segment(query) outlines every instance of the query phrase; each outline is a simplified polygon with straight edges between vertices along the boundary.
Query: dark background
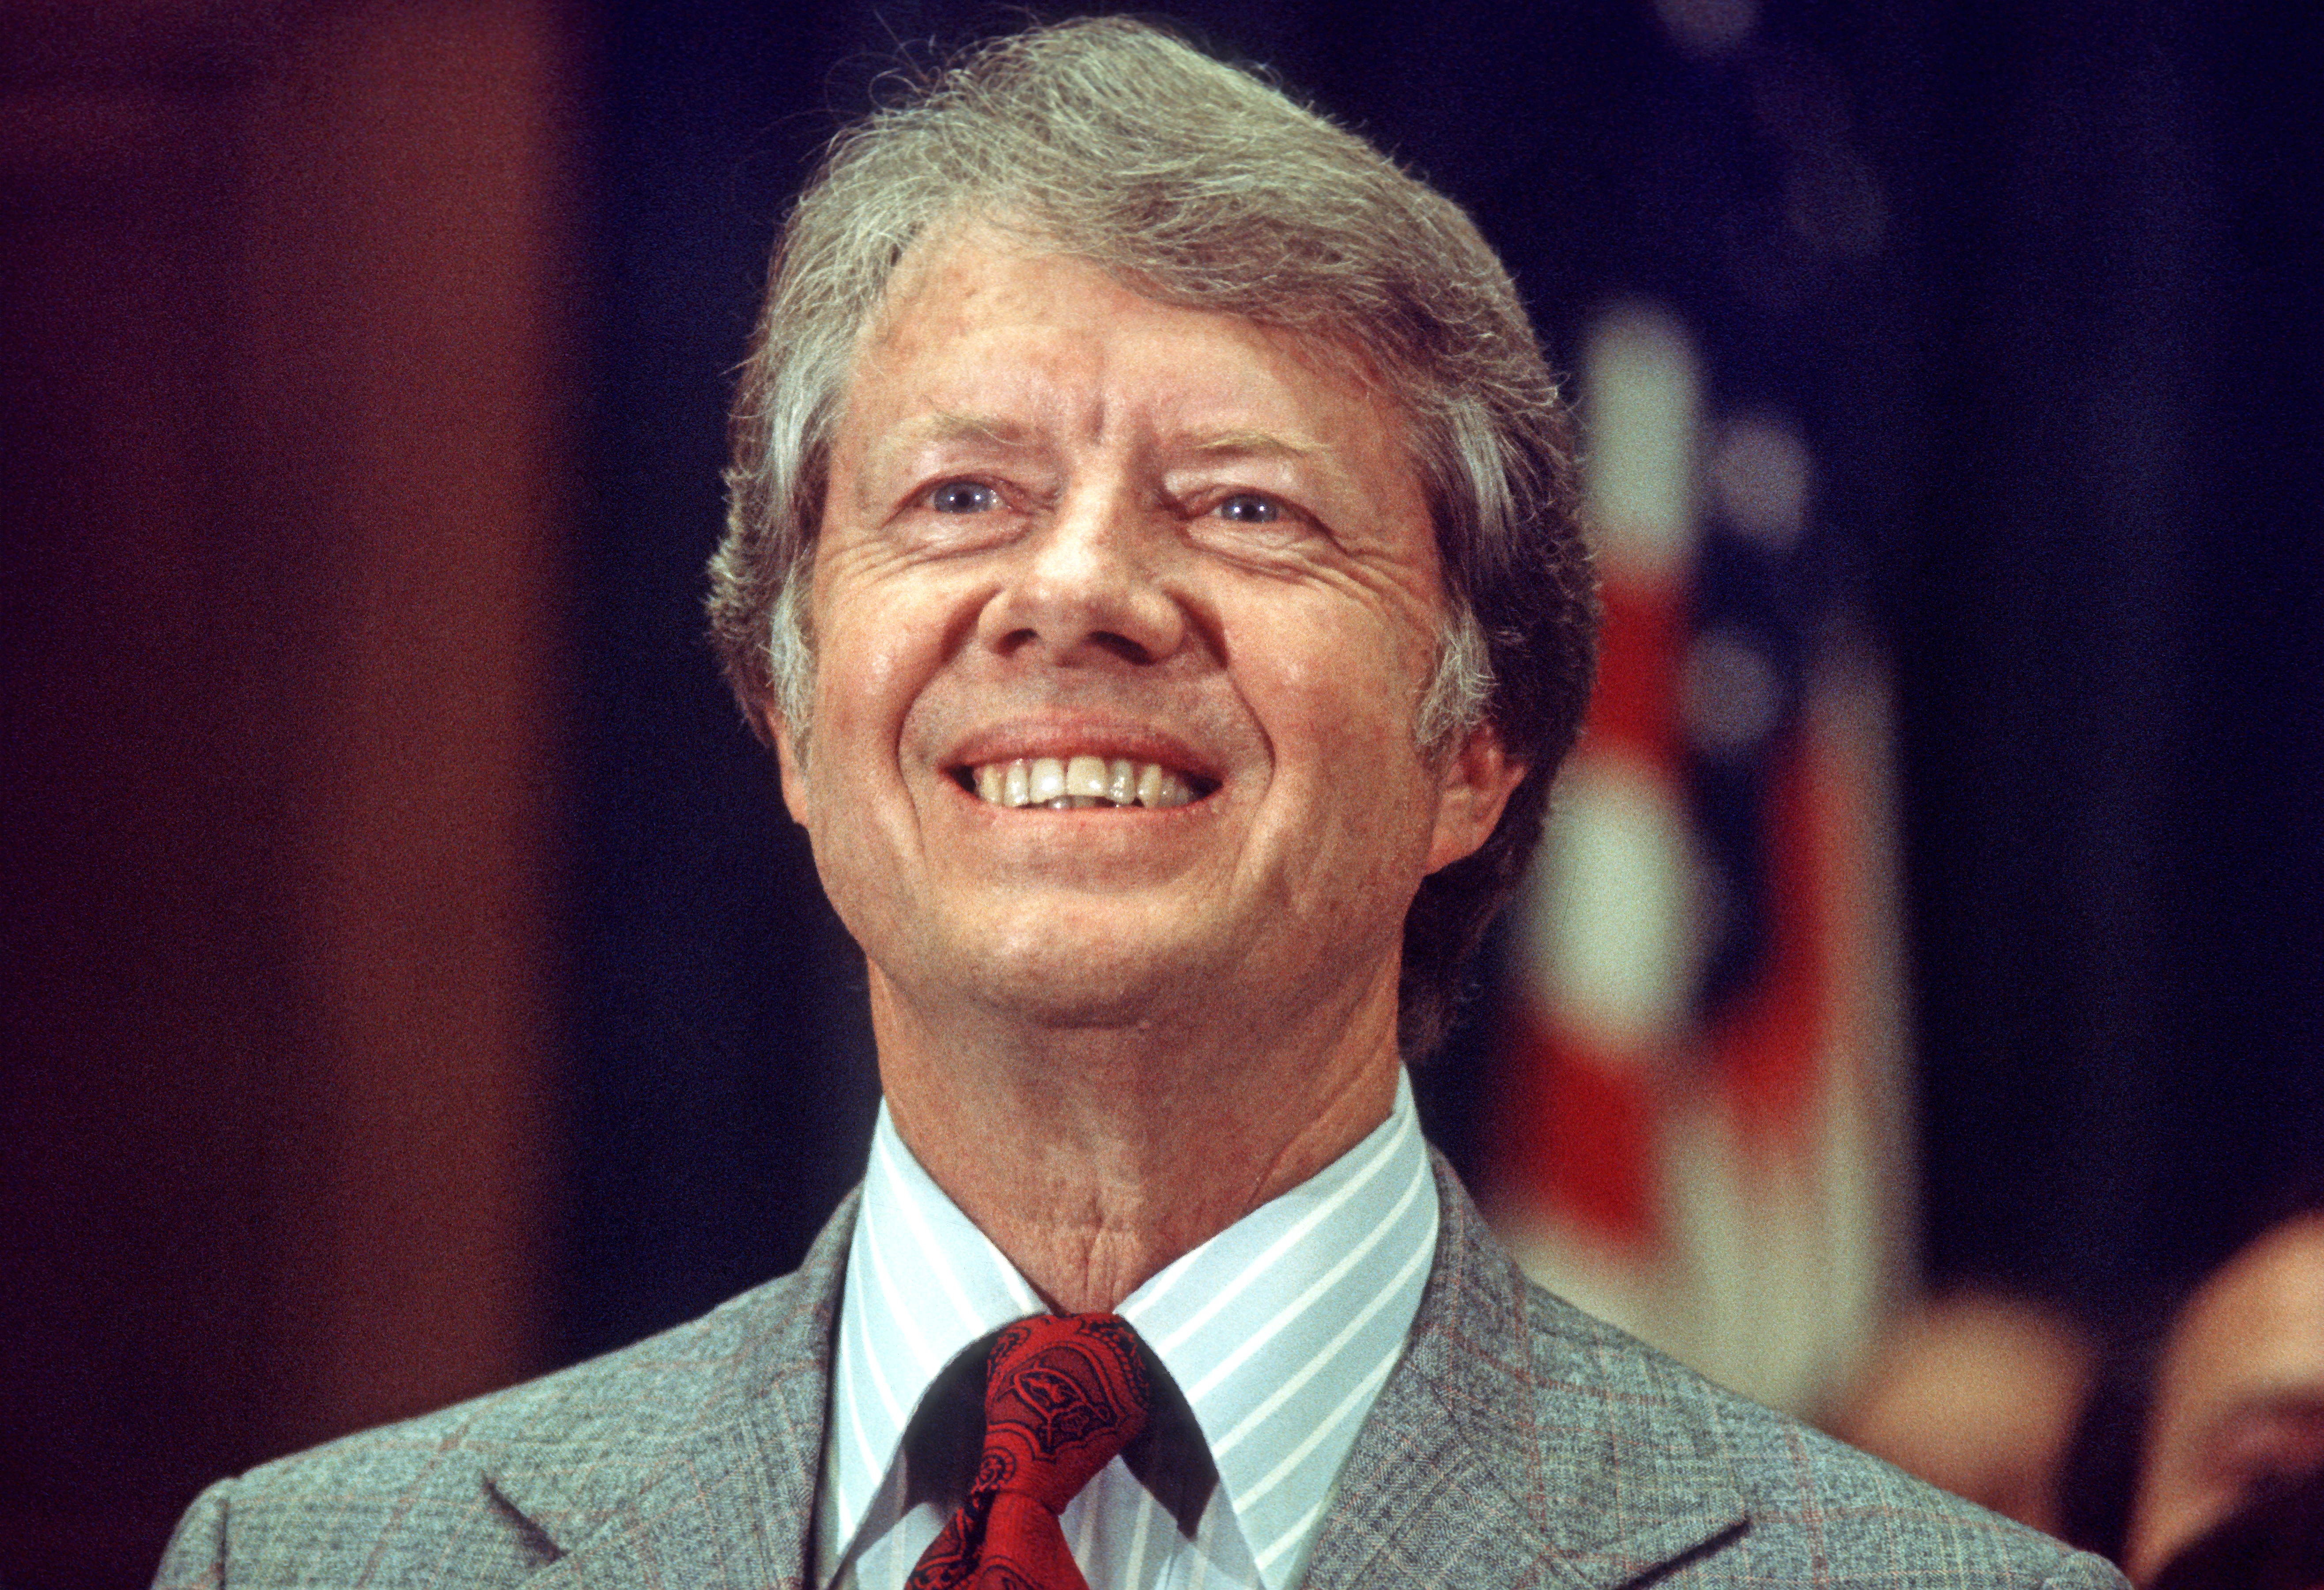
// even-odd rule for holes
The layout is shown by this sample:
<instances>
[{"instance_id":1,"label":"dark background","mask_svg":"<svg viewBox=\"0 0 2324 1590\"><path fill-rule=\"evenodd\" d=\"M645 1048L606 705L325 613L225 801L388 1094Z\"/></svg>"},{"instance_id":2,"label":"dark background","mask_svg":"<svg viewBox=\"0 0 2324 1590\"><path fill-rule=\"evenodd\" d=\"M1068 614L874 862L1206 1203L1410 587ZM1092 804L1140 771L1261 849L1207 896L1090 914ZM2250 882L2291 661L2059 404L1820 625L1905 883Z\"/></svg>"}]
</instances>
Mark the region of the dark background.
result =
<instances>
[{"instance_id":1,"label":"dark background","mask_svg":"<svg viewBox=\"0 0 2324 1590\"><path fill-rule=\"evenodd\" d=\"M700 640L700 569L720 525L721 415L777 219L823 140L889 67L1023 14L971 5L24 5L0 27L0 624L7 1264L0 1433L0 1585L134 1584L198 1484L281 1450L631 1339L788 1267L856 1169L873 1095L857 963ZM2209 1257L2252 1200L2324 1138L2324 591L2319 22L2260 5L1768 2L1738 43L1683 50L1649 5L1274 4L1176 9L1222 51L1264 61L1467 204L1513 268L1560 365L1605 303L1646 292L1694 323L1720 402L1794 413L1820 460L1818 577L1874 624L1898 690L1929 1279L2003 1280L2098 1323ZM1485 1058L1472 1027L1424 1084L1434 1130L1468 1158Z\"/></svg>"}]
</instances>

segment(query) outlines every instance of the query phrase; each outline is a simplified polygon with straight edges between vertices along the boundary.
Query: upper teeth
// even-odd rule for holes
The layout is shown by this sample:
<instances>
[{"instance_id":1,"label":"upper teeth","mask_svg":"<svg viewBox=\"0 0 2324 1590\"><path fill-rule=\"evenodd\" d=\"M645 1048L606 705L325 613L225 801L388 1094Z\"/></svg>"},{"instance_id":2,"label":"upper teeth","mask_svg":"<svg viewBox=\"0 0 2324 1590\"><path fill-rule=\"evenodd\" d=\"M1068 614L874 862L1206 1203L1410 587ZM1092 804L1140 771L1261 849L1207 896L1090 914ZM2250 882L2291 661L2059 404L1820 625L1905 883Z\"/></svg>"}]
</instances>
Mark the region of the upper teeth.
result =
<instances>
[{"instance_id":1,"label":"upper teeth","mask_svg":"<svg viewBox=\"0 0 2324 1590\"><path fill-rule=\"evenodd\" d=\"M1068 759L1044 757L980 764L973 769L974 792L986 802L1010 807L1038 805L1062 810L1103 804L1165 808L1187 804L1196 797L1194 787L1185 777L1157 763L1080 754Z\"/></svg>"}]
</instances>

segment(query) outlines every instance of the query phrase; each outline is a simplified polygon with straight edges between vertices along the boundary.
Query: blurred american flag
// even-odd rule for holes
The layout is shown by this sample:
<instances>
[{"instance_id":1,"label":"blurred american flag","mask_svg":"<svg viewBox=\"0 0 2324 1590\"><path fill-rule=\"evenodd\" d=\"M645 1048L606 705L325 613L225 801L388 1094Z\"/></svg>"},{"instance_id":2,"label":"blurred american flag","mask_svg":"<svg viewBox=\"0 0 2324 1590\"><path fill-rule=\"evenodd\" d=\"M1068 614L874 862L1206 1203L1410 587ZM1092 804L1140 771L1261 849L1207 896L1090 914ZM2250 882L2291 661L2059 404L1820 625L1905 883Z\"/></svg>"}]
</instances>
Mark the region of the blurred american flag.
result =
<instances>
[{"instance_id":1,"label":"blurred american flag","mask_svg":"<svg viewBox=\"0 0 2324 1590\"><path fill-rule=\"evenodd\" d=\"M1634 300L1607 310L1590 334L1582 368L1588 478L1607 604L1601 676L1582 741L1562 776L1549 834L1514 915L1511 1019L1497 1058L1487 1194L1501 1233L1537 1280L1737 1390L1809 1415L1840 1390L1911 1270L1911 1162L1886 679L1861 631L1803 567L1814 504L1814 462L1796 426L1774 409L1711 413L1694 339L1666 307Z\"/></svg>"}]
</instances>

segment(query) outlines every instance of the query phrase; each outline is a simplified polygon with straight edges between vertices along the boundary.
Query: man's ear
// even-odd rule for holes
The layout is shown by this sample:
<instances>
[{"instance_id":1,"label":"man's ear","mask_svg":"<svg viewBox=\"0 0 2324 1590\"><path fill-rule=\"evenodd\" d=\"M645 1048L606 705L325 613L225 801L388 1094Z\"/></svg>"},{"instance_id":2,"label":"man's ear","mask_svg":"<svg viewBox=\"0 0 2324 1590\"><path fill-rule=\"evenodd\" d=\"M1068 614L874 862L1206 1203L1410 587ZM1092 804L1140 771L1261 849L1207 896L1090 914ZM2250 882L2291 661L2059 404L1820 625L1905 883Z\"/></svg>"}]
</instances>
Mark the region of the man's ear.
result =
<instances>
[{"instance_id":1,"label":"man's ear","mask_svg":"<svg viewBox=\"0 0 2324 1590\"><path fill-rule=\"evenodd\" d=\"M809 795L805 776L802 745L781 714L770 706L761 709L761 720L776 752L785 806L795 822L811 830Z\"/></svg>"},{"instance_id":2,"label":"man's ear","mask_svg":"<svg viewBox=\"0 0 2324 1590\"><path fill-rule=\"evenodd\" d=\"M1511 793L1526 773L1526 764L1509 756L1494 726L1489 721L1476 727L1446 760L1441 774L1436 821L1426 868L1430 874L1474 853L1491 836Z\"/></svg>"}]
</instances>

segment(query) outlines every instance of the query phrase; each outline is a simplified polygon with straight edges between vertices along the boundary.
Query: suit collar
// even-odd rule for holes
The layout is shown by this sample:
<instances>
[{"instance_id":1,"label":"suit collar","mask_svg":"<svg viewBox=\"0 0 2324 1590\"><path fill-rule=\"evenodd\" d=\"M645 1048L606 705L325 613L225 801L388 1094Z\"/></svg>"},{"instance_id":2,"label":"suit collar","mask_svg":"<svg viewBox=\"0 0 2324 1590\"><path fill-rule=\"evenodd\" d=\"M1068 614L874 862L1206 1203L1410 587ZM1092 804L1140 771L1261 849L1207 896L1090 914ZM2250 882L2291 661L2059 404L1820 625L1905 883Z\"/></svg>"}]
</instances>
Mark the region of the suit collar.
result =
<instances>
[{"instance_id":1,"label":"suit collar","mask_svg":"<svg viewBox=\"0 0 2324 1590\"><path fill-rule=\"evenodd\" d=\"M1678 1399L1655 1395L1660 1374L1635 1367L1637 1348L1524 1283L1457 1181L1438 1160L1442 1233L1406 1358L1388 1380L1349 1458L1309 1563L1308 1590L1486 1590L1522 1580L1573 1590L1608 1590L1747 1527L1713 1431ZM752 1311L748 1343L719 1368L695 1416L647 1474L542 1453L527 1463L506 1458L484 1476L489 1491L566 1555L528 1584L534 1590L658 1585L801 1585L823 1437L832 1330L855 1199L837 1210L795 1276L728 1307Z\"/></svg>"},{"instance_id":2,"label":"suit collar","mask_svg":"<svg viewBox=\"0 0 2324 1590\"><path fill-rule=\"evenodd\" d=\"M1442 1160L1438 1161L1443 1233L1406 1361L1390 1379L1342 1474L1339 1495L1310 1562L1309 1590L1360 1586L1503 1587L1518 1579L1579 1589L1620 1585L1744 1528L1746 1509L1726 1474L1716 1435L1674 1400L1654 1395L1659 1360L1646 1370L1616 1366L1613 1334L1525 1283Z\"/></svg>"},{"instance_id":3,"label":"suit collar","mask_svg":"<svg viewBox=\"0 0 2324 1590\"><path fill-rule=\"evenodd\" d=\"M1219 1476L1225 1537L1240 1536L1256 1559L1240 1569L1276 1590L1294 1590L1336 1474L1388 1370L1404 1352L1437 1243L1437 1193L1407 1077L1400 1073L1388 1117L1323 1169L1179 1257L1117 1305L1184 1396ZM1013 1265L914 1159L883 1105L876 1128L847 1266L835 1350L831 1417L840 1435L825 1452L816 1557L818 1571L850 1558L866 1583L878 1583L914 1558L936 1526L889 1484L897 1454L928 1389L965 1348L1044 1306ZM1140 1491L1123 1474L1107 1473L1084 1494L1082 1505L1128 1541Z\"/></svg>"},{"instance_id":4,"label":"suit collar","mask_svg":"<svg viewBox=\"0 0 2324 1590\"><path fill-rule=\"evenodd\" d=\"M857 1199L853 1194L835 1211L796 1274L724 1306L742 1314L742 1345L714 1371L695 1415L639 1479L640 1468L561 1461L557 1451L497 1464L484 1477L490 1491L565 1554L527 1583L530 1590L655 1585L799 1586L805 1579L806 1548L822 1449L833 1324ZM610 1427L624 1419L623 1410L609 1407L602 1416Z\"/></svg>"}]
</instances>

